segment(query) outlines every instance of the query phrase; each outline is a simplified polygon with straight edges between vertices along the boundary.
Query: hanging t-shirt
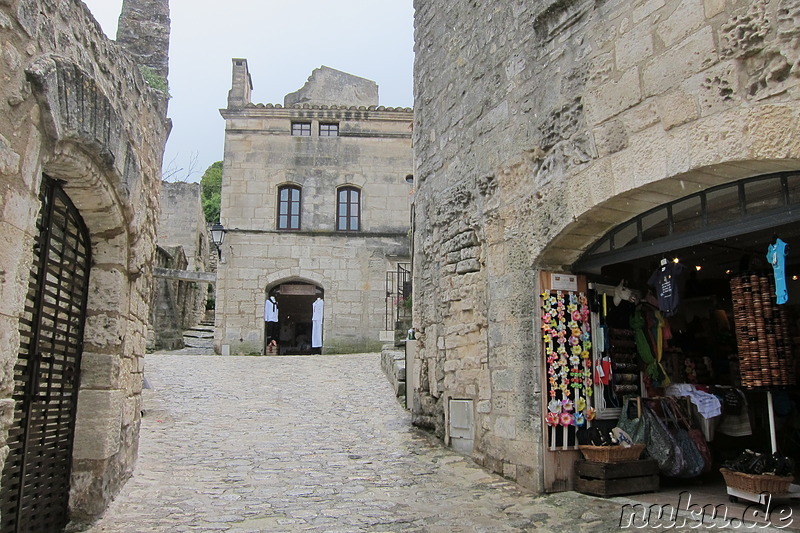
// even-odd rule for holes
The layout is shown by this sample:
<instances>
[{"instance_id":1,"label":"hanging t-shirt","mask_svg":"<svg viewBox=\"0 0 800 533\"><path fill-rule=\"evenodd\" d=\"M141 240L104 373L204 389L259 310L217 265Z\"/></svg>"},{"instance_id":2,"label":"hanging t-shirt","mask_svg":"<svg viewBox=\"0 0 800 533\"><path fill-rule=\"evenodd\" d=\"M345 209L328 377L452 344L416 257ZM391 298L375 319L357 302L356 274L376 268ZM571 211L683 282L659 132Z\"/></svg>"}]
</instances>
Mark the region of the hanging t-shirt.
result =
<instances>
[{"instance_id":1,"label":"hanging t-shirt","mask_svg":"<svg viewBox=\"0 0 800 533\"><path fill-rule=\"evenodd\" d=\"M659 309L666 317L673 316L677 309L679 304L678 278L685 268L683 264L670 262L665 265L660 266L651 276L648 281L648 285L652 287L656 291L658 298L658 305Z\"/></svg>"},{"instance_id":2,"label":"hanging t-shirt","mask_svg":"<svg viewBox=\"0 0 800 533\"><path fill-rule=\"evenodd\" d=\"M778 237L775 243L768 246L767 259L773 268L775 281L776 295L776 304L785 304L788 300L788 293L785 275L785 259L788 254L788 245Z\"/></svg>"},{"instance_id":3,"label":"hanging t-shirt","mask_svg":"<svg viewBox=\"0 0 800 533\"><path fill-rule=\"evenodd\" d=\"M312 335L311 344L312 348L317 348L322 347L322 333L324 309L324 301L318 297L312 305Z\"/></svg>"},{"instance_id":4,"label":"hanging t-shirt","mask_svg":"<svg viewBox=\"0 0 800 533\"><path fill-rule=\"evenodd\" d=\"M274 298L270 298L265 301L264 316L264 320L267 322L278 322L278 310L277 303Z\"/></svg>"}]
</instances>

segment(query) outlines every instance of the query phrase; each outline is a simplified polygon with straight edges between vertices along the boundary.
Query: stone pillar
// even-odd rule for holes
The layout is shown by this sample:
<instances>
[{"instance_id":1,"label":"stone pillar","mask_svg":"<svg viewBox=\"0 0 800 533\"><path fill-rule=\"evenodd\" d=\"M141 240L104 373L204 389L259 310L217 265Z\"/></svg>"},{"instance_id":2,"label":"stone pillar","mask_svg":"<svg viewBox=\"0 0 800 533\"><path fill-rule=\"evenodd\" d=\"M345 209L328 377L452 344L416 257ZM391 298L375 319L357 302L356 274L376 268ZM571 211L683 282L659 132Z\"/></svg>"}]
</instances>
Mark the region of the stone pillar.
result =
<instances>
[{"instance_id":1,"label":"stone pillar","mask_svg":"<svg viewBox=\"0 0 800 533\"><path fill-rule=\"evenodd\" d=\"M231 60L233 64L232 71L232 84L231 89L228 94L228 108L230 109L243 107L251 102L252 82L248 67L247 60L242 58L235 58Z\"/></svg>"},{"instance_id":2,"label":"stone pillar","mask_svg":"<svg viewBox=\"0 0 800 533\"><path fill-rule=\"evenodd\" d=\"M122 46L143 65L152 68L154 72L166 80L168 76L168 60L170 31L169 0L123 0L122 11L119 20L116 40Z\"/></svg>"}]
</instances>

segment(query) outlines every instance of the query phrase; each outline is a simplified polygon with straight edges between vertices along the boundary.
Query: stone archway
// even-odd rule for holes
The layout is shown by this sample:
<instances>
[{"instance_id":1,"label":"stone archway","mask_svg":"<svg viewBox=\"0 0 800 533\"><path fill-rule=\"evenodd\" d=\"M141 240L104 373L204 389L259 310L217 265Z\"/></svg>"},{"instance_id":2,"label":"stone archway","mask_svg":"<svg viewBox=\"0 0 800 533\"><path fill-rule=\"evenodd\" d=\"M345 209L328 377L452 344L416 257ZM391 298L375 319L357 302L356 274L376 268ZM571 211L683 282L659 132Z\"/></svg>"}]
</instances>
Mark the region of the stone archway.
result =
<instances>
[{"instance_id":1,"label":"stone archway","mask_svg":"<svg viewBox=\"0 0 800 533\"><path fill-rule=\"evenodd\" d=\"M318 299L324 300L325 290L320 284L297 278L289 278L273 284L266 291L265 315L264 354L294 355L320 353L323 323L315 323L315 306ZM269 313L267 306L272 306L270 302L274 302L277 321L265 321Z\"/></svg>"},{"instance_id":2,"label":"stone archway","mask_svg":"<svg viewBox=\"0 0 800 533\"><path fill-rule=\"evenodd\" d=\"M536 262L542 270L568 270L586 251L595 242L615 227L651 209L670 202L713 187L751 177L800 168L800 160L766 160L744 162L740 161L723 163L678 174L631 189L590 207L561 229L542 250Z\"/></svg>"},{"instance_id":3,"label":"stone archway","mask_svg":"<svg viewBox=\"0 0 800 533\"><path fill-rule=\"evenodd\" d=\"M72 62L55 56L42 56L29 66L26 73L41 111L41 129L36 131L38 166L31 165L31 182L44 173L57 180L82 217L89 232L93 260L90 274L72 462L69 507L72 521L90 520L100 514L132 473L137 454L148 310L152 281L152 271L161 156L168 131L161 105L154 99L130 116L108 96L100 82ZM149 131L145 135L129 133L134 125L138 130Z\"/></svg>"}]
</instances>

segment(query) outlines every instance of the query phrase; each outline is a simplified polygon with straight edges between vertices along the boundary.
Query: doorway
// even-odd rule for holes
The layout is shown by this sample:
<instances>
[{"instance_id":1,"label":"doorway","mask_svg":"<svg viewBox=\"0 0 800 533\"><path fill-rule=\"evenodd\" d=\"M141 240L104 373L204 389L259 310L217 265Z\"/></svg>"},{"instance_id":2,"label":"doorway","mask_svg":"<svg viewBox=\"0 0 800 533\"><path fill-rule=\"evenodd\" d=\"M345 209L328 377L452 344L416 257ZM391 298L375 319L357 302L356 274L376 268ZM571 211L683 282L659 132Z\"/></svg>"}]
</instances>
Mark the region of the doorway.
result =
<instances>
[{"instance_id":1,"label":"doorway","mask_svg":"<svg viewBox=\"0 0 800 533\"><path fill-rule=\"evenodd\" d=\"M293 281L280 284L269 290L267 298L275 301L277 308L277 322L265 321L265 354L292 355L306 355L321 353L321 346L315 346L314 337L315 328L313 319L315 302L319 299L324 301L324 289L312 283ZM321 324L316 327L321 329Z\"/></svg>"},{"instance_id":2,"label":"doorway","mask_svg":"<svg viewBox=\"0 0 800 533\"><path fill-rule=\"evenodd\" d=\"M91 259L89 234L78 211L56 181L44 177L41 196L42 206L37 223L38 235L36 239L24 315L20 321L20 349L14 371L14 421L9 430L8 442L9 454L3 470L0 494L1 532L6 533L23 531L58 532L67 524L73 442Z\"/></svg>"}]
</instances>

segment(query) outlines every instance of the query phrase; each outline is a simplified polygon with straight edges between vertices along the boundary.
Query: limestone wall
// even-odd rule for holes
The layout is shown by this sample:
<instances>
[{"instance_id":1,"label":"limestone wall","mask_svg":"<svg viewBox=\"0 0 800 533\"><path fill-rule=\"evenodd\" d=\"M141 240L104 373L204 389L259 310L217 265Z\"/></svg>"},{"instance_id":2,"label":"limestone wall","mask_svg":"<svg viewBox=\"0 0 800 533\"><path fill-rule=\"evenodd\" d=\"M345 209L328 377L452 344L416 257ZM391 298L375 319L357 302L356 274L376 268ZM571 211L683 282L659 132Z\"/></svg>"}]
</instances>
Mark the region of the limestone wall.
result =
<instances>
[{"instance_id":1,"label":"limestone wall","mask_svg":"<svg viewBox=\"0 0 800 533\"><path fill-rule=\"evenodd\" d=\"M181 247L187 264L179 266L158 265L170 268L184 268L190 271L209 272L210 241L202 207L200 187L199 183L173 182L162 182L158 231L158 245L166 248ZM205 318L205 310L208 293L208 283L179 282L182 297L179 301L173 297L177 294L173 291L161 291L161 295L172 301L158 301L155 305L164 308L173 308L178 314L177 321L181 328L188 329L200 323ZM165 288L171 282L164 281L161 285ZM157 338L160 332L156 331Z\"/></svg>"},{"instance_id":2,"label":"limestone wall","mask_svg":"<svg viewBox=\"0 0 800 533\"><path fill-rule=\"evenodd\" d=\"M409 260L410 187L405 178L412 170L411 109L304 103L288 106L250 103L250 78L245 59L233 59L233 81L227 108L222 111L226 126L221 207L221 221L227 230L222 252L224 263L218 265L216 295L216 346L225 353L262 353L264 336L263 305L268 289L282 282L297 280L315 283L325 291L324 353L380 350L380 332L385 330L386 272ZM301 93L334 102L339 91L347 102L350 86L354 91L374 83L345 73L320 75L316 71ZM301 188L301 230L277 230L278 187L289 184ZM360 192L360 231L336 231L337 187L357 187ZM311 136L291 136L293 122L311 123ZM338 136L319 136L319 123L338 124Z\"/></svg>"},{"instance_id":3,"label":"limestone wall","mask_svg":"<svg viewBox=\"0 0 800 533\"><path fill-rule=\"evenodd\" d=\"M408 257L406 235L395 237L356 237L321 235L295 235L284 232L248 233L234 231L227 233L223 251L225 263L218 265L216 312L216 342L218 346L229 345L230 353L263 354L264 338L264 303L268 290L282 282L301 281L315 284L325 290L324 331L324 353L349 353L381 350L378 332L384 329L386 271L395 268L395 263L385 255Z\"/></svg>"},{"instance_id":4,"label":"limestone wall","mask_svg":"<svg viewBox=\"0 0 800 533\"><path fill-rule=\"evenodd\" d=\"M118 45L106 39L82 2L75 0L8 0L0 3L0 71L4 72L0 90L0 229L3 252L0 256L0 403L3 416L0 420L0 441L5 442L12 411L13 367L19 351L19 322L26 296L42 174L61 180L66 193L79 209L91 235L93 257L76 426L70 507L73 520L80 521L99 515L134 469L140 420L142 376L150 298L158 196L163 149L169 130L165 96L147 87L136 66Z\"/></svg>"},{"instance_id":5,"label":"limestone wall","mask_svg":"<svg viewBox=\"0 0 800 533\"><path fill-rule=\"evenodd\" d=\"M445 406L449 398L475 400L475 459L537 491L542 489L541 365L536 324L538 272L543 269L567 269L593 241L612 227L649 208L716 184L758 174L800 167L800 144L797 65L800 5L796 0L583 0L454 4L438 0L416 3L415 123L414 130L416 193L414 288L415 326L422 330L415 420L447 438Z\"/></svg>"}]
</instances>

